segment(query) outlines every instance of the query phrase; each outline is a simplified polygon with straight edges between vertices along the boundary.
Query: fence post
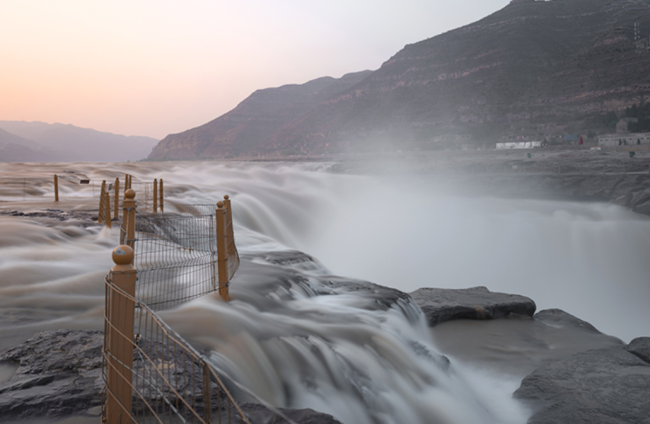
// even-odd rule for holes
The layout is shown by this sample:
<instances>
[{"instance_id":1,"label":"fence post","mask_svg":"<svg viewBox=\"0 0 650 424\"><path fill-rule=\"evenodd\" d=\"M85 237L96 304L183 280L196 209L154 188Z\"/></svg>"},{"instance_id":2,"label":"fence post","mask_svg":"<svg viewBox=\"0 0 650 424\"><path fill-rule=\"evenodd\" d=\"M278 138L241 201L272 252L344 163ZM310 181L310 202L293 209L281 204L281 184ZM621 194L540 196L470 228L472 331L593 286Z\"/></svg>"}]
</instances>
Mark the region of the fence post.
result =
<instances>
[{"instance_id":1,"label":"fence post","mask_svg":"<svg viewBox=\"0 0 650 424\"><path fill-rule=\"evenodd\" d=\"M58 181L58 177L55 173L54 178L54 188L55 202L59 202L59 198Z\"/></svg>"},{"instance_id":2,"label":"fence post","mask_svg":"<svg viewBox=\"0 0 650 424\"><path fill-rule=\"evenodd\" d=\"M219 295L227 302L230 300L229 295L228 279L227 248L228 248L226 232L226 219L227 213L222 200L217 203L216 215L217 247Z\"/></svg>"},{"instance_id":3,"label":"fence post","mask_svg":"<svg viewBox=\"0 0 650 424\"><path fill-rule=\"evenodd\" d=\"M135 199L136 193L130 189L125 192L125 198L123 202L123 207L122 222L120 234L120 243L134 248L135 236L135 227L136 203Z\"/></svg>"},{"instance_id":4,"label":"fence post","mask_svg":"<svg viewBox=\"0 0 650 424\"><path fill-rule=\"evenodd\" d=\"M158 180L154 178L153 187L153 213L157 213L158 209Z\"/></svg>"},{"instance_id":5,"label":"fence post","mask_svg":"<svg viewBox=\"0 0 650 424\"><path fill-rule=\"evenodd\" d=\"M228 195L224 195L224 205L226 209L226 228L227 246L230 246L234 241L234 232L232 215L231 202Z\"/></svg>"},{"instance_id":6,"label":"fence post","mask_svg":"<svg viewBox=\"0 0 650 424\"><path fill-rule=\"evenodd\" d=\"M130 246L122 245L114 249L112 256L115 265L111 270L109 276L111 283L107 295L109 296L106 317L108 330L106 352L108 366L106 394L106 424L131 424L132 396L132 383L134 320L136 269L131 265L134 258L134 251ZM112 287L113 285L127 294L128 296Z\"/></svg>"},{"instance_id":7,"label":"fence post","mask_svg":"<svg viewBox=\"0 0 650 424\"><path fill-rule=\"evenodd\" d=\"M120 197L119 188L119 178L115 178L114 195L114 218L119 218L119 195Z\"/></svg>"},{"instance_id":8,"label":"fence post","mask_svg":"<svg viewBox=\"0 0 650 424\"><path fill-rule=\"evenodd\" d=\"M105 211L104 216L106 220L105 225L109 228L113 227L112 226L111 211L110 199L110 195L108 191L106 191L105 194L105 202L104 200Z\"/></svg>"},{"instance_id":9,"label":"fence post","mask_svg":"<svg viewBox=\"0 0 650 424\"><path fill-rule=\"evenodd\" d=\"M203 362L203 395L204 415L204 419L206 423L212 423L212 410L211 399L210 380L210 376L209 365L205 362Z\"/></svg>"},{"instance_id":10,"label":"fence post","mask_svg":"<svg viewBox=\"0 0 650 424\"><path fill-rule=\"evenodd\" d=\"M98 223L102 223L104 222L103 215L105 212L105 196L104 196L106 189L106 182L107 181L103 180L100 193L99 207L98 218Z\"/></svg>"},{"instance_id":11,"label":"fence post","mask_svg":"<svg viewBox=\"0 0 650 424\"><path fill-rule=\"evenodd\" d=\"M127 191L129 187L128 186L128 174L125 174L125 180L124 189L124 193L126 193L126 191Z\"/></svg>"},{"instance_id":12,"label":"fence post","mask_svg":"<svg viewBox=\"0 0 650 424\"><path fill-rule=\"evenodd\" d=\"M159 197L160 209L161 213L164 212L164 195L163 184L163 180L161 177L159 185Z\"/></svg>"}]
</instances>

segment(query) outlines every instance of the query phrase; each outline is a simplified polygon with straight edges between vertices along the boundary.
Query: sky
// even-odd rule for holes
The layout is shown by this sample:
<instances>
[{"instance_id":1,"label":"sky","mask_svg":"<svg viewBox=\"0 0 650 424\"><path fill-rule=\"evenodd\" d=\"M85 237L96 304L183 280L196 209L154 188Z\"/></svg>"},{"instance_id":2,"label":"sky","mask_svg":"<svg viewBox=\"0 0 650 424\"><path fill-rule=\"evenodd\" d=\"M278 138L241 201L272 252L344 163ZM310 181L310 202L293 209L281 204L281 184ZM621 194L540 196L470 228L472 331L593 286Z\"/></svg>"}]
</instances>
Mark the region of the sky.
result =
<instances>
[{"instance_id":1,"label":"sky","mask_svg":"<svg viewBox=\"0 0 650 424\"><path fill-rule=\"evenodd\" d=\"M241 0L226 2L218 0L0 0L0 120L57 122L121 134L150 136L159 139L203 124L229 111L257 89L304 82L324 76L339 77L347 73L377 68L407 44L423 40L478 20L506 6L509 0L326 0Z\"/></svg>"}]
</instances>

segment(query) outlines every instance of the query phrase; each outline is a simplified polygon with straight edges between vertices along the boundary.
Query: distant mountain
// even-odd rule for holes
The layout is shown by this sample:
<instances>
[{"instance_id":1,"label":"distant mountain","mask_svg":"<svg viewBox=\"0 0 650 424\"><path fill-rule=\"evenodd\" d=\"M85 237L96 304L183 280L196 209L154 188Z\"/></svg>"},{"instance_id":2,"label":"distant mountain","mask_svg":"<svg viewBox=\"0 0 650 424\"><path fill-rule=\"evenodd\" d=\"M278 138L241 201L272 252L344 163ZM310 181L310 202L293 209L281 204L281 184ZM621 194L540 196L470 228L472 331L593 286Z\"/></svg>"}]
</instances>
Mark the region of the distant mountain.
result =
<instances>
[{"instance_id":1,"label":"distant mountain","mask_svg":"<svg viewBox=\"0 0 650 424\"><path fill-rule=\"evenodd\" d=\"M223 157L227 155L312 154L347 151L445 148L461 144L492 145L499 137L526 136L535 139L568 133L608 130L605 117L608 112L620 112L650 96L650 54L647 41L650 34L650 2L646 0L557 0L549 1L517 0L495 13L477 22L429 39L407 46L387 61L376 71L309 108L292 108L288 96L278 107L297 112L280 125L279 120L268 126L258 118L254 137L244 130L244 121L251 116L265 116L254 99L265 90L255 93L232 111L204 126L165 138L149 158ZM215 124L236 116L243 120L228 130ZM634 28L637 21L640 29L637 39Z\"/></svg>"},{"instance_id":2,"label":"distant mountain","mask_svg":"<svg viewBox=\"0 0 650 424\"><path fill-rule=\"evenodd\" d=\"M40 161L44 160L45 156L43 153L37 151L40 147L34 142L7 132L0 128L0 162L25 162Z\"/></svg>"},{"instance_id":3,"label":"distant mountain","mask_svg":"<svg viewBox=\"0 0 650 424\"><path fill-rule=\"evenodd\" d=\"M0 128L8 132L29 140L42 150L56 153L56 158L49 158L49 160L115 162L140 160L147 157L153 147L157 144L158 140L147 137L118 135L64 124L49 124L41 122L7 121L0 121ZM33 149L36 147L23 144Z\"/></svg>"},{"instance_id":4,"label":"distant mountain","mask_svg":"<svg viewBox=\"0 0 650 424\"><path fill-rule=\"evenodd\" d=\"M151 159L176 159L199 158L230 157L254 154L260 151L266 151L269 137L283 126L299 118L316 107L324 100L353 86L371 74L371 70L345 75L338 79L327 77L320 78L301 85L287 85L277 88L271 88L256 91L230 112L202 126L177 134L167 135L154 149L149 157Z\"/></svg>"}]
</instances>

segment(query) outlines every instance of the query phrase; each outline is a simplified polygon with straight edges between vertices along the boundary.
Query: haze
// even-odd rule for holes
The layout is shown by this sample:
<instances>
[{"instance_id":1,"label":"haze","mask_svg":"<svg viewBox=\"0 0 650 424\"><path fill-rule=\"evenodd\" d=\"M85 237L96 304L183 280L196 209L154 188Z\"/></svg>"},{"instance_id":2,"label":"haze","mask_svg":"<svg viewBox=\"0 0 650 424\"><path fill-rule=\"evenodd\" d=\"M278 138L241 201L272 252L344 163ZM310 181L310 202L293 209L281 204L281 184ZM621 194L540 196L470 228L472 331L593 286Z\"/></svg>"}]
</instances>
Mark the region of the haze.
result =
<instances>
[{"instance_id":1,"label":"haze","mask_svg":"<svg viewBox=\"0 0 650 424\"><path fill-rule=\"evenodd\" d=\"M144 135L159 138L203 124L230 110L256 89L303 82L323 76L339 77L345 73L377 68L406 44L413 43L477 20L505 6L508 0L462 0L451 3L439 0L383 1L358 0L302 1L295 0L219 2L202 0L176 1L154 0L98 2L79 0L25 0L18 2L3 2L0 6L0 46L2 70L0 81L0 119L67 123L125 135Z\"/></svg>"}]
</instances>

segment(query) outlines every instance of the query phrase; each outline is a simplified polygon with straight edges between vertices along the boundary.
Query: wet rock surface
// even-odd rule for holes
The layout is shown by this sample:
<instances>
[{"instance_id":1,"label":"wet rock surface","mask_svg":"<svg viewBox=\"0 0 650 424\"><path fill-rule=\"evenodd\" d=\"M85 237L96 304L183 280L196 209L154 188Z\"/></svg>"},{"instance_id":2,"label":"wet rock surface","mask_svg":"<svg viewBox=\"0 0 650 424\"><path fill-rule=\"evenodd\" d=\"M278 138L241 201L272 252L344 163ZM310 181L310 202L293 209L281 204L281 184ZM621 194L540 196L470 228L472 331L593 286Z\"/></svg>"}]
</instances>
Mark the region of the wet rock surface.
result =
<instances>
[{"instance_id":1,"label":"wet rock surface","mask_svg":"<svg viewBox=\"0 0 650 424\"><path fill-rule=\"evenodd\" d=\"M97 225L98 214L96 210L70 210L66 211L58 209L46 208L48 209L28 210L0 210L0 215L30 218L39 218L52 219L60 221L65 221L74 220L76 224L82 227Z\"/></svg>"},{"instance_id":2,"label":"wet rock surface","mask_svg":"<svg viewBox=\"0 0 650 424\"><path fill-rule=\"evenodd\" d=\"M19 363L19 367L10 379L0 383L0 418L24 419L41 416L60 417L83 413L94 407L99 406L101 401L100 392L104 384L101 378L103 331L83 331L59 330L39 333L24 343L1 354L0 361Z\"/></svg>"},{"instance_id":3,"label":"wet rock surface","mask_svg":"<svg viewBox=\"0 0 650 424\"><path fill-rule=\"evenodd\" d=\"M537 369L525 378L514 396L530 405L534 412L527 424L552 424L561 423L584 424L645 424L650 423L650 363L641 359L630 351L630 346L591 350L573 355Z\"/></svg>"},{"instance_id":4,"label":"wet rock surface","mask_svg":"<svg viewBox=\"0 0 650 424\"><path fill-rule=\"evenodd\" d=\"M640 358L642 360L650 364L650 337L640 337L631 341L629 345L626 348L626 350Z\"/></svg>"},{"instance_id":5,"label":"wet rock surface","mask_svg":"<svg viewBox=\"0 0 650 424\"><path fill-rule=\"evenodd\" d=\"M102 358L103 332L88 330L60 330L41 332L24 343L0 354L0 363L8 363L19 364L17 370L8 380L0 382L0 420L30 420L47 417L48 420L73 416L79 416L99 419L101 400L101 394L104 384L101 374L102 370ZM336 424L340 422L329 415L308 409L281 409L280 412L290 419L303 424ZM253 424L279 424L288 422L264 406L253 403L244 403L239 406ZM225 394L211 381L213 418L220 414L225 421L227 413L224 408L226 404ZM203 401L201 397L197 402L197 412L203 413ZM136 398L133 406L137 411L139 403ZM221 411L213 409L222 404ZM197 374L197 381L201 381L201 376ZM137 359L133 368L138 368ZM156 357L163 357L159 351ZM234 409L231 414L236 418ZM196 366L197 373L201 372ZM161 346L154 346L159 350Z\"/></svg>"},{"instance_id":6,"label":"wet rock surface","mask_svg":"<svg viewBox=\"0 0 650 424\"><path fill-rule=\"evenodd\" d=\"M305 424L342 424L336 419L330 415L309 409L288 409L280 408L279 411L288 418L296 423ZM242 410L252 423L259 424L287 424L290 422L278 416L272 411L260 404L248 403L240 404Z\"/></svg>"},{"instance_id":7,"label":"wet rock surface","mask_svg":"<svg viewBox=\"0 0 650 424\"><path fill-rule=\"evenodd\" d=\"M453 289L421 288L409 294L425 314L429 326L433 326L450 320L467 319L482 320L498 318L506 318L512 316L532 316L536 308L534 301L524 296L493 292L484 287L476 287L465 289Z\"/></svg>"}]
</instances>

